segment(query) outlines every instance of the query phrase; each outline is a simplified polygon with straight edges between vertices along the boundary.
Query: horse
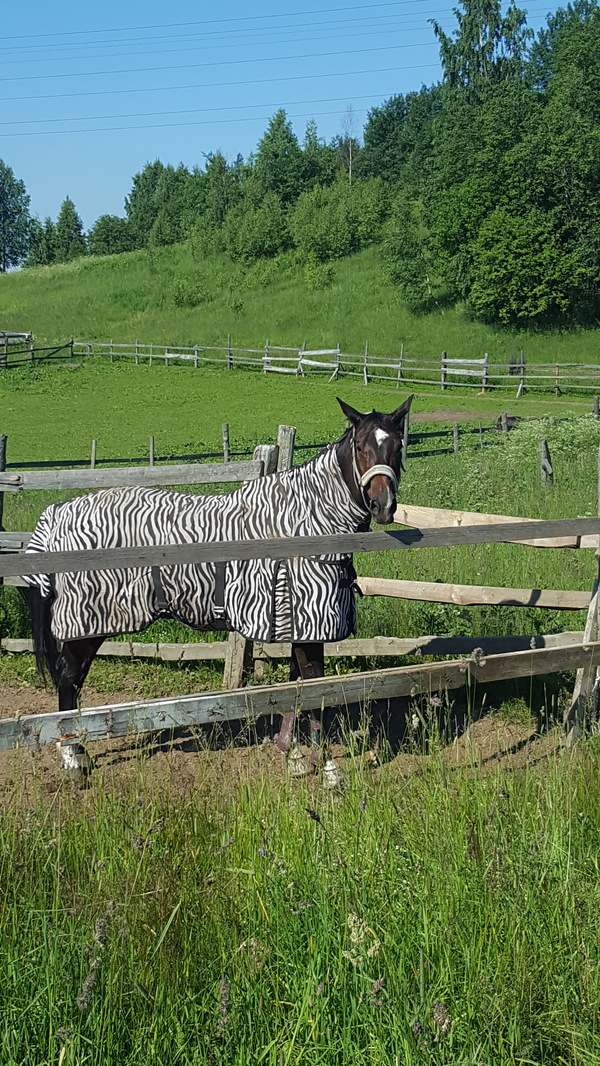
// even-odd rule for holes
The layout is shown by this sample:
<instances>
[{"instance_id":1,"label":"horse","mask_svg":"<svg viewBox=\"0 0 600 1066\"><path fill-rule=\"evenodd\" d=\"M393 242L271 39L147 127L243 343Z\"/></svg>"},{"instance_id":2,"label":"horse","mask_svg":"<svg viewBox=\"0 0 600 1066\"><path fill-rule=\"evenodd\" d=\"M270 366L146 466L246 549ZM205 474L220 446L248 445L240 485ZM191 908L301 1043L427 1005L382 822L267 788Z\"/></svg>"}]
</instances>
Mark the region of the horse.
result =
<instances>
[{"instance_id":1,"label":"horse","mask_svg":"<svg viewBox=\"0 0 600 1066\"><path fill-rule=\"evenodd\" d=\"M290 681L324 676L324 642L343 640L356 630L355 575L351 555L330 555L312 558L247 560L216 564L195 564L27 576L29 609L37 668L44 677L48 671L57 691L59 712L76 709L83 684L99 647L108 636L141 631L159 617L175 619L198 630L233 629L251 640L291 642ZM338 397L338 402L350 425L343 434L314 457L292 469L255 480L224 496L206 496L143 488L107 489L48 507L41 515L26 552L76 550L359 532L392 521L403 464L403 438L412 395L391 413L361 413ZM284 714L276 742L287 753L292 740L295 714ZM311 740L316 746L321 726L317 715L311 721Z\"/></svg>"}]
</instances>

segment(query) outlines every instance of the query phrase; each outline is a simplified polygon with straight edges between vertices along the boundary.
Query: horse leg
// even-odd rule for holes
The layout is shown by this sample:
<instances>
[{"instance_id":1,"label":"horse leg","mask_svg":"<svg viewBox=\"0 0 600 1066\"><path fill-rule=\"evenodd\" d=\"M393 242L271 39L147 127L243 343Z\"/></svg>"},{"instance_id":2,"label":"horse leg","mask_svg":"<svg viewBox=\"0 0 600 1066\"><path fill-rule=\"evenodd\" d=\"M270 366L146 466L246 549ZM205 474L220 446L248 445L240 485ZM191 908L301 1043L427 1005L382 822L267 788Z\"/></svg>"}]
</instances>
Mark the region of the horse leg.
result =
<instances>
[{"instance_id":1,"label":"horse leg","mask_svg":"<svg viewBox=\"0 0 600 1066\"><path fill-rule=\"evenodd\" d=\"M305 680L323 676L324 672L323 643L308 643L306 644L292 644L290 664L290 681L295 681L301 678ZM284 752L288 752L292 741L296 712L290 711L283 715L280 730L276 738L276 745ZM311 744L318 744L318 735L320 731L320 722L316 719L311 718Z\"/></svg>"},{"instance_id":2,"label":"horse leg","mask_svg":"<svg viewBox=\"0 0 600 1066\"><path fill-rule=\"evenodd\" d=\"M69 711L77 708L78 698L86 676L97 651L103 641L103 637L64 642L57 657L54 676L58 694L59 711ZM76 736L66 736L56 744L60 757L63 771L70 779L74 785L84 787L93 767L93 763L83 744L76 740Z\"/></svg>"},{"instance_id":3,"label":"horse leg","mask_svg":"<svg viewBox=\"0 0 600 1066\"><path fill-rule=\"evenodd\" d=\"M91 637L83 639L64 642L56 660L55 674L58 697L59 711L76 710L80 692L92 662L99 648L103 641L103 637Z\"/></svg>"}]
</instances>

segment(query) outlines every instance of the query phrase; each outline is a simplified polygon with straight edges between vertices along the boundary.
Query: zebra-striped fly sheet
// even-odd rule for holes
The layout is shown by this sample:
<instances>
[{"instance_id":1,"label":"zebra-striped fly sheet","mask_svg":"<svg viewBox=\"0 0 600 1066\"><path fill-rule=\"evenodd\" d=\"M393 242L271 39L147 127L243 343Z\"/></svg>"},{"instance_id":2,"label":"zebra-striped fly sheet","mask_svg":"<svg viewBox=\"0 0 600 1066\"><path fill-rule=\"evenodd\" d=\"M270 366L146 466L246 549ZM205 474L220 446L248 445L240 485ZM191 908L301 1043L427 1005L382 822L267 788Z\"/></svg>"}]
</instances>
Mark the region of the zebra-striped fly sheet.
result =
<instances>
[{"instance_id":1,"label":"zebra-striped fly sheet","mask_svg":"<svg viewBox=\"0 0 600 1066\"><path fill-rule=\"evenodd\" d=\"M221 593L217 594L217 568L214 563L161 567L159 581L151 569L32 575L24 579L52 600L52 631L59 642L141 631L163 613L195 629L234 629L247 638L262 641L326 642L344 639L355 631L356 617L351 556L333 555L310 558L227 562ZM106 490L48 507L42 515L26 551L60 551L317 535L357 531L368 524L369 512L354 500L342 474L334 444L306 464L285 472L248 483L227 496L200 496L157 489L127 488Z\"/></svg>"}]
</instances>

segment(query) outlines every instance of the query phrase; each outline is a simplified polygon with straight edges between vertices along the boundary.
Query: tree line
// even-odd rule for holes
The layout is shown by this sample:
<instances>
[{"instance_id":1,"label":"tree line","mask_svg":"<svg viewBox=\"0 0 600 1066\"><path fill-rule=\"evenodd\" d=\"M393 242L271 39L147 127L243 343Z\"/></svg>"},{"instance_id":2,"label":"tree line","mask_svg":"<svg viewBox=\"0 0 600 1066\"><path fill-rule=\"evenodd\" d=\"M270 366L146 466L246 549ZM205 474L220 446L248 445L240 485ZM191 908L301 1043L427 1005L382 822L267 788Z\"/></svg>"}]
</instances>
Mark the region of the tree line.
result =
<instances>
[{"instance_id":1,"label":"tree line","mask_svg":"<svg viewBox=\"0 0 600 1066\"><path fill-rule=\"evenodd\" d=\"M30 219L27 192L5 164L0 164L0 271L23 261L29 266L65 261L84 254L105 255L193 240L207 255L218 250L241 264L288 254L315 268L374 243L380 244L389 277L415 313L458 304L474 317L510 326L539 327L597 324L600 314L600 8L596 0L575 0L551 15L537 36L527 27L526 13L512 4L502 13L500 0L462 0L451 35L432 20L443 66L441 82L390 99L370 111L361 138L348 112L342 133L326 144L312 120L300 142L284 110L276 111L252 156L228 161L220 151L208 154L202 166L191 169L150 162L134 176L123 216L101 215L86 236L73 202L65 199L56 222Z\"/></svg>"}]
</instances>

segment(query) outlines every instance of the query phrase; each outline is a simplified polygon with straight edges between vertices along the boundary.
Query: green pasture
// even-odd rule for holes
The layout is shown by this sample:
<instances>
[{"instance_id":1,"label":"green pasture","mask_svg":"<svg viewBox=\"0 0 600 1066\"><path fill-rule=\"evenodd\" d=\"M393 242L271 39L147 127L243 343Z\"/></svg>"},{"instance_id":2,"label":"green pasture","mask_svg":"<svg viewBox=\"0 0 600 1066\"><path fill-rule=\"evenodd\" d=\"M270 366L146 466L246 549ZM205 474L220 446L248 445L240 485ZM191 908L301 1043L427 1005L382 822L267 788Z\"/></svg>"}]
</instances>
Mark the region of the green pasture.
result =
<instances>
[{"instance_id":1,"label":"green pasture","mask_svg":"<svg viewBox=\"0 0 600 1066\"><path fill-rule=\"evenodd\" d=\"M100 771L88 794L71 795L66 787L31 808L16 785L0 826L0 865L3 901L0 916L1 1061L7 1066L244 1066L250 1063L316 1066L481 1066L594 1066L600 1059L599 995L600 991L600 754L597 741L587 743L579 761L558 753L524 772L482 771L444 759L432 733L427 756L373 775L351 758L345 792L331 795L298 783L284 783L269 766L224 777L222 758L199 754L201 785L183 794L147 788L143 760L129 787L121 788ZM18 754L11 771L20 780Z\"/></svg>"},{"instance_id":2,"label":"green pasture","mask_svg":"<svg viewBox=\"0 0 600 1066\"><path fill-rule=\"evenodd\" d=\"M367 340L372 355L397 355L403 342L407 355L438 356L445 349L450 356L481 357L487 350L492 360L505 361L517 355L522 347L529 361L599 362L600 330L519 334L474 323L460 309L442 308L436 313L420 316L409 313L386 276L378 247L370 249L335 264L332 284L324 288L312 288L311 275L288 254L244 269L221 256L204 257L192 240L184 244L113 256L81 258L66 264L22 270L0 278L0 328L18 331L32 330L38 344L64 343L73 334L77 340L179 344L225 344L229 333L236 345L263 346L267 337L272 344L331 348L339 343L347 353L361 353Z\"/></svg>"}]
</instances>

